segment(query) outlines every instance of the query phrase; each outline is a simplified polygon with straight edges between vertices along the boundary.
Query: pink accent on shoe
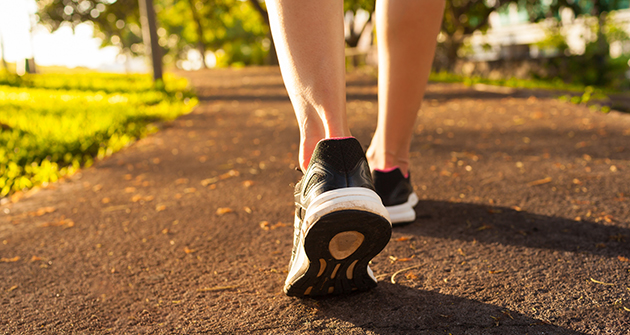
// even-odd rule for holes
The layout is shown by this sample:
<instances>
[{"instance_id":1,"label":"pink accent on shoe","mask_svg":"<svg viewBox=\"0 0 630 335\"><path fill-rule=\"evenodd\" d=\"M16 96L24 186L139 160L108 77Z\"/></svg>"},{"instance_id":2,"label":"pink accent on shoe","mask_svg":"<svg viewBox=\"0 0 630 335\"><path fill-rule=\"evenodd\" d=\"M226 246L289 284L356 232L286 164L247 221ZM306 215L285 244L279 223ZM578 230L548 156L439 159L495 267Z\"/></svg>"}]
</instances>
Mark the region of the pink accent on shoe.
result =
<instances>
[{"instance_id":1,"label":"pink accent on shoe","mask_svg":"<svg viewBox=\"0 0 630 335\"><path fill-rule=\"evenodd\" d=\"M400 168L399 166L396 166L392 167L384 169L375 169L373 170L381 172L385 173L388 173ZM410 177L409 176L409 172L408 172L403 176L406 178Z\"/></svg>"},{"instance_id":2,"label":"pink accent on shoe","mask_svg":"<svg viewBox=\"0 0 630 335\"><path fill-rule=\"evenodd\" d=\"M353 136L350 136L346 137L334 137L328 138L325 140L342 140L347 139L354 138Z\"/></svg>"},{"instance_id":3,"label":"pink accent on shoe","mask_svg":"<svg viewBox=\"0 0 630 335\"><path fill-rule=\"evenodd\" d=\"M334 137L321 139L318 143L323 141L330 140L342 140L346 139L355 138L352 136L348 136L350 137Z\"/></svg>"}]
</instances>

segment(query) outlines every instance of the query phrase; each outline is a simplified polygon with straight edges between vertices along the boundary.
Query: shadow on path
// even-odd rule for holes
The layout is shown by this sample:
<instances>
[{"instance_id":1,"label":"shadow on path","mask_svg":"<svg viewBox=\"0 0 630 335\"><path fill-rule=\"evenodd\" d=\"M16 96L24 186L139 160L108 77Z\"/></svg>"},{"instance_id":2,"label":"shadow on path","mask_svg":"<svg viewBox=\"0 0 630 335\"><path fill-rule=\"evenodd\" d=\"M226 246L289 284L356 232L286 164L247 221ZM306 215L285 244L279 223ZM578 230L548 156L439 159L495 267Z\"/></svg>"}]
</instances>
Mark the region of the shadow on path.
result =
<instances>
[{"instance_id":1,"label":"shadow on path","mask_svg":"<svg viewBox=\"0 0 630 335\"><path fill-rule=\"evenodd\" d=\"M627 240L630 236L630 230L625 228L587 221L577 221L559 217L553 217L529 213L525 211L517 211L511 208L464 203L458 203L428 200L419 202L416 208L417 218L416 222L397 230L401 233L435 237L445 239L471 241L475 240L484 244L499 243L505 245L573 252L586 252L607 257L630 256Z\"/></svg>"},{"instance_id":2,"label":"shadow on path","mask_svg":"<svg viewBox=\"0 0 630 335\"><path fill-rule=\"evenodd\" d=\"M567 334L584 334L578 332L551 325L522 314L494 305L473 300L434 292L415 289L382 281L378 288L367 293L344 297L329 298L319 301L319 308L322 314L328 318L337 318L347 321L364 330L371 330L378 334L411 334L436 333L473 334L524 334L528 333Z\"/></svg>"}]
</instances>

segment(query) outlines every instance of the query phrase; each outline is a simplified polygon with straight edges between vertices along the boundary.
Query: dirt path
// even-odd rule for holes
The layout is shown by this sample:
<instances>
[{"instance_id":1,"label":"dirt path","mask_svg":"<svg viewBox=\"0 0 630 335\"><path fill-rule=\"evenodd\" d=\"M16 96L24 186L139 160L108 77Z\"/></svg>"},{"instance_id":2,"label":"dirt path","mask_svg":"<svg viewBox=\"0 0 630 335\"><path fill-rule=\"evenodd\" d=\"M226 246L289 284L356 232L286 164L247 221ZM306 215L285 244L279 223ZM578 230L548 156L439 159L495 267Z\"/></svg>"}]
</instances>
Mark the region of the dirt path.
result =
<instances>
[{"instance_id":1,"label":"dirt path","mask_svg":"<svg viewBox=\"0 0 630 335\"><path fill-rule=\"evenodd\" d=\"M630 115L597 113L584 107L519 92L507 94L477 91L455 84L432 84L429 89L413 143L412 179L421 199L416 223L396 230L389 245L371 265L380 281L378 288L367 293L317 300L288 298L281 293L291 249L292 225L292 185L301 175L295 171L298 131L277 69L254 69L209 71L189 74L202 102L194 112L166 125L164 129L63 182L25 196L20 201L0 206L0 334L70 333L242 334L630 334ZM367 146L376 118L376 83L367 76L351 76L348 91L349 120L355 136Z\"/></svg>"}]
</instances>

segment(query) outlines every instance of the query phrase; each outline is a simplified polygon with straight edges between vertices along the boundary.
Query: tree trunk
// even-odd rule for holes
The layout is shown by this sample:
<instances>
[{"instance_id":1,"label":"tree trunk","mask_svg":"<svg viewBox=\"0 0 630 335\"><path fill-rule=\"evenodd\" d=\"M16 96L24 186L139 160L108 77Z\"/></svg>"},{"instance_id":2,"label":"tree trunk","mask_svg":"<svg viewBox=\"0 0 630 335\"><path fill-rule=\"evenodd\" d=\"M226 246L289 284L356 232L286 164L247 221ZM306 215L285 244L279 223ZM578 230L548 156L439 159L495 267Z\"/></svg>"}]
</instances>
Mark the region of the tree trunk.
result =
<instances>
[{"instance_id":1,"label":"tree trunk","mask_svg":"<svg viewBox=\"0 0 630 335\"><path fill-rule=\"evenodd\" d=\"M368 19L363 26L358 32L353 29L355 24L355 15L352 20L349 24L349 35L345 41L348 47L353 48L357 47L361 37L363 34L367 26L371 23L372 19L372 14L371 12ZM360 56L356 54L352 56L352 65L355 67L359 66Z\"/></svg>"},{"instance_id":2,"label":"tree trunk","mask_svg":"<svg viewBox=\"0 0 630 335\"><path fill-rule=\"evenodd\" d=\"M596 0L593 5L592 14L598 19L596 48L594 56L594 61L597 72L596 84L601 85L607 85L607 66L609 54L609 47L604 32L604 28L607 16L605 12L600 9L600 1Z\"/></svg>"},{"instance_id":3,"label":"tree trunk","mask_svg":"<svg viewBox=\"0 0 630 335\"><path fill-rule=\"evenodd\" d=\"M2 61L3 67L5 71L9 72L8 66L5 57L5 50L3 37L0 31L0 47L1 51L0 53L0 57Z\"/></svg>"},{"instance_id":4,"label":"tree trunk","mask_svg":"<svg viewBox=\"0 0 630 335\"><path fill-rule=\"evenodd\" d=\"M456 63L459 57L458 55L458 51L461 46L464 40L458 37L453 35L454 36L447 36L447 39L444 44L445 48L446 57L447 61L446 68L449 72L453 72L455 68Z\"/></svg>"},{"instance_id":5,"label":"tree trunk","mask_svg":"<svg viewBox=\"0 0 630 335\"><path fill-rule=\"evenodd\" d=\"M277 65L279 64L275 47L275 44L270 31L268 35L270 43L269 51L266 58L265 63L268 65ZM269 26L269 21L268 12L262 8L258 0L249 0L249 2L254 8L261 16L268 28Z\"/></svg>"},{"instance_id":6,"label":"tree trunk","mask_svg":"<svg viewBox=\"0 0 630 335\"><path fill-rule=\"evenodd\" d=\"M206 46L203 40L203 29L201 21L201 17L200 17L196 7L196 0L189 0L189 5L190 5L193 18L197 26L197 36L198 34L197 48L201 55L202 61L202 68L207 68L207 65L205 59Z\"/></svg>"},{"instance_id":7,"label":"tree trunk","mask_svg":"<svg viewBox=\"0 0 630 335\"><path fill-rule=\"evenodd\" d=\"M140 15L143 37L143 41L147 50L147 54L150 55L152 63L154 82L162 81L163 76L162 69L162 65L161 50L158 42L157 27L155 13L153 6L153 0L139 0Z\"/></svg>"}]
</instances>

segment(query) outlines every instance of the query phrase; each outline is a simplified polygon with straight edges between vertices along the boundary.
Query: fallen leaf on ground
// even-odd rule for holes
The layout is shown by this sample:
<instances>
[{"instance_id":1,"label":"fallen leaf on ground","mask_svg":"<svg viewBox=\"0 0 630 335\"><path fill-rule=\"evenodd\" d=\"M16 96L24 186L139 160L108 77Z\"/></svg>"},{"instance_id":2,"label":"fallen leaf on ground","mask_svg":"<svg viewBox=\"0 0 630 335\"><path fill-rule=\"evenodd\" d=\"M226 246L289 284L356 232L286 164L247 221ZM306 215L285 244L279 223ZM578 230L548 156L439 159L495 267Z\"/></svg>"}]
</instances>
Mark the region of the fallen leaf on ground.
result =
<instances>
[{"instance_id":1,"label":"fallen leaf on ground","mask_svg":"<svg viewBox=\"0 0 630 335\"><path fill-rule=\"evenodd\" d=\"M43 223L40 227L58 227L60 226L67 225L68 228L74 226L74 222L70 219L65 219L65 217L61 217L56 221L47 222Z\"/></svg>"},{"instance_id":2,"label":"fallen leaf on ground","mask_svg":"<svg viewBox=\"0 0 630 335\"><path fill-rule=\"evenodd\" d=\"M465 257L466 256L463 250L461 249L463 248L458 248L457 251L459 254Z\"/></svg>"},{"instance_id":3,"label":"fallen leaf on ground","mask_svg":"<svg viewBox=\"0 0 630 335\"><path fill-rule=\"evenodd\" d=\"M33 255L30 261L33 262L42 260L42 258L37 256Z\"/></svg>"},{"instance_id":4,"label":"fallen leaf on ground","mask_svg":"<svg viewBox=\"0 0 630 335\"><path fill-rule=\"evenodd\" d=\"M591 281L595 283L607 286L613 286L616 284L611 283L607 283L596 280L592 278L590 278Z\"/></svg>"},{"instance_id":5,"label":"fallen leaf on ground","mask_svg":"<svg viewBox=\"0 0 630 335\"><path fill-rule=\"evenodd\" d=\"M100 201L104 204L106 204L110 202L111 200L110 198L106 197L104 198Z\"/></svg>"},{"instance_id":6,"label":"fallen leaf on ground","mask_svg":"<svg viewBox=\"0 0 630 335\"><path fill-rule=\"evenodd\" d=\"M180 178L175 181L175 183L176 185L185 184L189 182L190 181L186 178Z\"/></svg>"},{"instance_id":7,"label":"fallen leaf on ground","mask_svg":"<svg viewBox=\"0 0 630 335\"><path fill-rule=\"evenodd\" d=\"M165 210L166 208L166 206L164 205L157 205L156 207L156 211L160 212L161 211Z\"/></svg>"},{"instance_id":8,"label":"fallen leaf on ground","mask_svg":"<svg viewBox=\"0 0 630 335\"><path fill-rule=\"evenodd\" d=\"M394 240L400 242L404 241L407 241L413 239L413 237L409 236L404 236L402 237L397 238Z\"/></svg>"},{"instance_id":9,"label":"fallen leaf on ground","mask_svg":"<svg viewBox=\"0 0 630 335\"><path fill-rule=\"evenodd\" d=\"M33 212L29 212L28 215L31 216L42 216L46 214L51 213L56 211L56 208L54 207L43 207Z\"/></svg>"},{"instance_id":10,"label":"fallen leaf on ground","mask_svg":"<svg viewBox=\"0 0 630 335\"><path fill-rule=\"evenodd\" d=\"M126 180L130 180L134 178L133 177L131 174L128 174L124 175L124 179Z\"/></svg>"},{"instance_id":11,"label":"fallen leaf on ground","mask_svg":"<svg viewBox=\"0 0 630 335\"><path fill-rule=\"evenodd\" d=\"M418 279L418 276L415 274L411 272L408 272L405 276L407 279L412 280Z\"/></svg>"},{"instance_id":12,"label":"fallen leaf on ground","mask_svg":"<svg viewBox=\"0 0 630 335\"><path fill-rule=\"evenodd\" d=\"M21 258L18 256L16 256L12 258L0 258L0 262L6 262L4 263L12 262L16 262Z\"/></svg>"},{"instance_id":13,"label":"fallen leaf on ground","mask_svg":"<svg viewBox=\"0 0 630 335\"><path fill-rule=\"evenodd\" d=\"M532 186L536 186L546 184L551 182L552 180L552 178L550 177L546 177L546 178L533 181L528 183L527 185L531 187Z\"/></svg>"},{"instance_id":14,"label":"fallen leaf on ground","mask_svg":"<svg viewBox=\"0 0 630 335\"><path fill-rule=\"evenodd\" d=\"M18 288L18 285L14 285L7 290L9 292L10 292Z\"/></svg>"},{"instance_id":15,"label":"fallen leaf on ground","mask_svg":"<svg viewBox=\"0 0 630 335\"><path fill-rule=\"evenodd\" d=\"M504 272L504 270L491 270L487 272L490 274L496 274Z\"/></svg>"},{"instance_id":16,"label":"fallen leaf on ground","mask_svg":"<svg viewBox=\"0 0 630 335\"><path fill-rule=\"evenodd\" d=\"M184 252L187 254L193 253L197 250L191 249L187 248L189 247L184 247Z\"/></svg>"},{"instance_id":17,"label":"fallen leaf on ground","mask_svg":"<svg viewBox=\"0 0 630 335\"><path fill-rule=\"evenodd\" d=\"M269 223L268 221L261 221L259 224L260 228L264 230L270 230Z\"/></svg>"},{"instance_id":18,"label":"fallen leaf on ground","mask_svg":"<svg viewBox=\"0 0 630 335\"><path fill-rule=\"evenodd\" d=\"M492 226L484 224L475 230L480 231L488 229L491 229L492 227Z\"/></svg>"},{"instance_id":19,"label":"fallen leaf on ground","mask_svg":"<svg viewBox=\"0 0 630 335\"><path fill-rule=\"evenodd\" d=\"M512 209L519 212L523 210L518 206L512 206L511 209Z\"/></svg>"},{"instance_id":20,"label":"fallen leaf on ground","mask_svg":"<svg viewBox=\"0 0 630 335\"><path fill-rule=\"evenodd\" d=\"M136 191L136 188L134 187L127 187L124 189L125 193L132 193Z\"/></svg>"},{"instance_id":21,"label":"fallen leaf on ground","mask_svg":"<svg viewBox=\"0 0 630 335\"><path fill-rule=\"evenodd\" d=\"M201 185L205 187L206 186L216 183L218 180L218 178L214 177L212 178L208 178L201 181Z\"/></svg>"},{"instance_id":22,"label":"fallen leaf on ground","mask_svg":"<svg viewBox=\"0 0 630 335\"><path fill-rule=\"evenodd\" d=\"M252 209L246 206L244 207L243 208L243 209L246 213L250 214L252 213Z\"/></svg>"},{"instance_id":23,"label":"fallen leaf on ground","mask_svg":"<svg viewBox=\"0 0 630 335\"><path fill-rule=\"evenodd\" d=\"M224 207L226 208L219 208L216 210L216 214L218 215L222 215L233 212L234 211L230 208Z\"/></svg>"},{"instance_id":24,"label":"fallen leaf on ground","mask_svg":"<svg viewBox=\"0 0 630 335\"><path fill-rule=\"evenodd\" d=\"M153 200L154 198L154 196L148 196L144 197L139 194L135 195L131 198L132 203L133 202L135 202L142 201L149 202Z\"/></svg>"},{"instance_id":25,"label":"fallen leaf on ground","mask_svg":"<svg viewBox=\"0 0 630 335\"><path fill-rule=\"evenodd\" d=\"M290 225L291 224L279 222L275 224L270 227L272 230L280 227L285 227Z\"/></svg>"},{"instance_id":26,"label":"fallen leaf on ground","mask_svg":"<svg viewBox=\"0 0 630 335\"><path fill-rule=\"evenodd\" d=\"M618 260L622 262L630 262L630 259L626 257L622 256L618 256Z\"/></svg>"},{"instance_id":27,"label":"fallen leaf on ground","mask_svg":"<svg viewBox=\"0 0 630 335\"><path fill-rule=\"evenodd\" d=\"M193 187L184 189L184 192L187 193L193 193L197 191L196 188L191 188Z\"/></svg>"},{"instance_id":28,"label":"fallen leaf on ground","mask_svg":"<svg viewBox=\"0 0 630 335\"><path fill-rule=\"evenodd\" d=\"M231 170L219 176L219 179L223 180L226 179L233 177L239 176L241 174L236 170Z\"/></svg>"},{"instance_id":29,"label":"fallen leaf on ground","mask_svg":"<svg viewBox=\"0 0 630 335\"><path fill-rule=\"evenodd\" d=\"M243 186L247 188L252 186L255 183L251 180L247 180L243 182Z\"/></svg>"},{"instance_id":30,"label":"fallen leaf on ground","mask_svg":"<svg viewBox=\"0 0 630 335\"><path fill-rule=\"evenodd\" d=\"M389 256L390 261L391 263L400 262L406 262L410 261L415 257L413 256L405 258L400 258L393 256Z\"/></svg>"}]
</instances>

